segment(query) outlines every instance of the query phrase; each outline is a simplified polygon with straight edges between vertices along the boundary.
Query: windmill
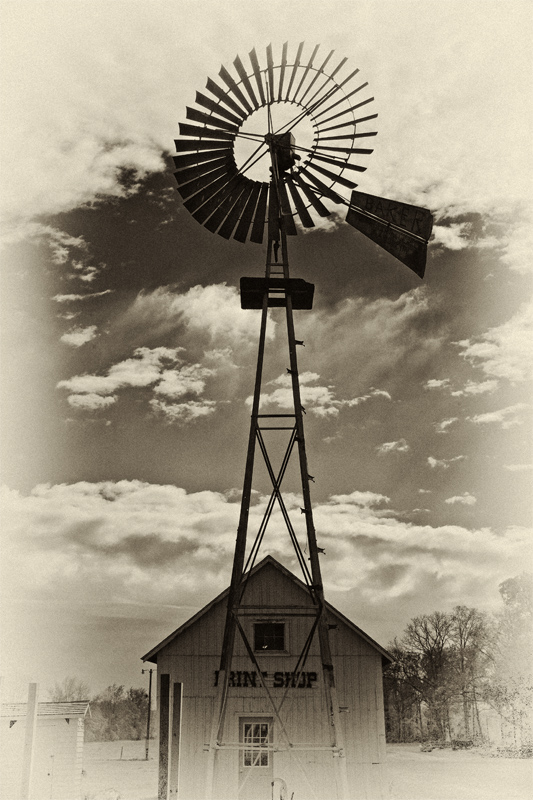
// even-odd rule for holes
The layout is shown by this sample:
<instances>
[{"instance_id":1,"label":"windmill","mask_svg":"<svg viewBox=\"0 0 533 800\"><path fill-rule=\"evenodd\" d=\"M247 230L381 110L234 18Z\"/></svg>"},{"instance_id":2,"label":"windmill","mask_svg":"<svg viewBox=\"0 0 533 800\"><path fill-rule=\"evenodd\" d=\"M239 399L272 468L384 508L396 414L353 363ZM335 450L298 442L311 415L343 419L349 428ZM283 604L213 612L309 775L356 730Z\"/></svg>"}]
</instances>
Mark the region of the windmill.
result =
<instances>
[{"instance_id":1,"label":"windmill","mask_svg":"<svg viewBox=\"0 0 533 800\"><path fill-rule=\"evenodd\" d=\"M208 744L207 797L213 798L217 752L233 745L225 740L224 728L233 653L237 634L241 637L288 747L298 753L298 743L289 740L281 714L282 701L275 701L264 678L258 657L246 635L239 614L246 589L246 577L252 569L275 507L280 510L314 608L305 644L293 668L293 687L298 685L314 637L319 643L329 738L323 747L330 750L335 764L338 799L350 798L320 565L318 544L313 518L304 427L297 354L303 342L296 338L293 310L312 309L314 286L301 278L290 277L287 238L331 215L330 204L347 206L346 221L423 277L432 222L429 210L359 192L353 178L366 170L365 160L372 152L374 112L367 82L360 80L358 69L346 71L346 57L337 62L332 51L324 58L318 57L318 44L305 59L303 41L290 59L286 42L277 61L269 44L262 64L254 48L249 54L249 67L238 57L233 61L234 73L221 66L218 82L207 79L206 94L197 92L194 106L187 107L187 123L181 123L174 159L176 182L185 207L202 226L224 238L267 245L264 277L241 278L241 308L261 310L258 353L244 480L210 739ZM261 408L261 393L269 308L285 307L288 354L287 376L292 390L292 413L264 413ZM255 461L260 451L273 487L261 522L248 547L250 509ZM300 512L305 521L305 544L297 537L293 520L282 495L282 484L292 457L297 461L303 502ZM275 431L287 438L280 468L275 470L268 443Z\"/></svg>"}]
</instances>

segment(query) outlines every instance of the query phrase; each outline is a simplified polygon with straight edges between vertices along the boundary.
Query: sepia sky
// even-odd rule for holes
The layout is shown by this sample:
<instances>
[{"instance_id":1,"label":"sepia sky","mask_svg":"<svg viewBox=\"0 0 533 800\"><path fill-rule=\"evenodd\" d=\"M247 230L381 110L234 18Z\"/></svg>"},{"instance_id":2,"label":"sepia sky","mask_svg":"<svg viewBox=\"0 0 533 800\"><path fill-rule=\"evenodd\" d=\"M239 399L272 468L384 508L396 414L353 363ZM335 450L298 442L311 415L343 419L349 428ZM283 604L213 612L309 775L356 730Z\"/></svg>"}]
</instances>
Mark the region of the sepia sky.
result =
<instances>
[{"instance_id":1,"label":"sepia sky","mask_svg":"<svg viewBox=\"0 0 533 800\"><path fill-rule=\"evenodd\" d=\"M236 58L272 44L276 61L286 40L292 59L301 40L308 58L315 45L360 69L375 98L377 135L358 189L430 208L436 220L424 281L343 222L342 208L325 224L290 239L291 274L315 283L315 308L295 313L306 430L313 505L327 599L384 646L416 615L464 604L497 611L499 583L531 565L531 152L531 5L524 1L344 1L194 2L48 1L3 3L1 9L2 217L2 669L5 677L39 681L43 691L68 674L86 680L94 691L113 683L143 686L140 657L229 584L245 458L260 312L240 310L238 278L264 271L265 246L224 240L199 225L182 206L172 173L173 140L198 89ZM271 312L263 406L282 412L288 405L283 315ZM288 537L275 514L263 548L297 572ZM270 487L259 469L249 530L257 529ZM287 504L299 514L298 482L291 472L285 486Z\"/></svg>"}]
</instances>

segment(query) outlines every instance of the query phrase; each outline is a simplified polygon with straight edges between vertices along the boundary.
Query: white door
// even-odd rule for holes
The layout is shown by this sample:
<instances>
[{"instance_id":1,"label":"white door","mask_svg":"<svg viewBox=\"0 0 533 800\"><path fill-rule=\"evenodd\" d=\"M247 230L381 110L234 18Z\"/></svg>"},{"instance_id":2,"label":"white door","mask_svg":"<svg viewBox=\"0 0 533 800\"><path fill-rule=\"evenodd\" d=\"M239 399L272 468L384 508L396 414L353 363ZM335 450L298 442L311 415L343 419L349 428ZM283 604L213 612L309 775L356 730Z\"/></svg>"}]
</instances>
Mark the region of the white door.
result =
<instances>
[{"instance_id":1,"label":"white door","mask_svg":"<svg viewBox=\"0 0 533 800\"><path fill-rule=\"evenodd\" d=\"M239 727L239 738L244 747L239 752L239 800L271 800L271 785L273 778L273 754L272 750L273 734L273 719L268 717L241 717Z\"/></svg>"}]
</instances>

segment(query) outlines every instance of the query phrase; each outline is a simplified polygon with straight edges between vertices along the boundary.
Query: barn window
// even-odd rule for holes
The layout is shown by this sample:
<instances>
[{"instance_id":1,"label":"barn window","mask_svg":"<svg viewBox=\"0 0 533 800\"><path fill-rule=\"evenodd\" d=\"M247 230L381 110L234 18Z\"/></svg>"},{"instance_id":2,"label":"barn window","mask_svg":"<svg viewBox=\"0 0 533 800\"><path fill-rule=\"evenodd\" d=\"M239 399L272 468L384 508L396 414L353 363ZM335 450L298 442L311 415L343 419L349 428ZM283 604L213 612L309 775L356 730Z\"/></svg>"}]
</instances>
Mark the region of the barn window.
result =
<instances>
[{"instance_id":1,"label":"barn window","mask_svg":"<svg viewBox=\"0 0 533 800\"><path fill-rule=\"evenodd\" d=\"M247 723L245 722L243 726L243 736L245 748L243 751L243 767L270 767L270 754L268 747L271 741L271 722L253 722Z\"/></svg>"},{"instance_id":2,"label":"barn window","mask_svg":"<svg viewBox=\"0 0 533 800\"><path fill-rule=\"evenodd\" d=\"M279 622L259 622L254 624L254 651L285 651L285 623Z\"/></svg>"}]
</instances>

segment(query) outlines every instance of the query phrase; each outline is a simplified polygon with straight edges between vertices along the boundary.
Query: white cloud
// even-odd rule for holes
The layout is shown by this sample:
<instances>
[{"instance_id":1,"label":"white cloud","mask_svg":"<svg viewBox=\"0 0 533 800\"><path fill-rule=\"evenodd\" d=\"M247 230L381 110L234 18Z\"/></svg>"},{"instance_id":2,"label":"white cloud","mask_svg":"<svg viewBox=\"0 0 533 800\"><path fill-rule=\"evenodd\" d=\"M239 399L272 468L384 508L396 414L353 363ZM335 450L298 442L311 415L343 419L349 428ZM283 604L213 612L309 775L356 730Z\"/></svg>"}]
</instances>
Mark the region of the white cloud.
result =
<instances>
[{"instance_id":1,"label":"white cloud","mask_svg":"<svg viewBox=\"0 0 533 800\"><path fill-rule=\"evenodd\" d=\"M114 291L110 289L101 291L87 294L59 294L54 296L53 298L56 302L61 303L81 301L89 300L109 294Z\"/></svg>"},{"instance_id":2,"label":"white cloud","mask_svg":"<svg viewBox=\"0 0 533 800\"><path fill-rule=\"evenodd\" d=\"M82 394L72 394L68 396L67 401L73 408L87 410L96 410L108 407L116 403L117 399L116 395L109 395L103 396L93 392Z\"/></svg>"},{"instance_id":3,"label":"white cloud","mask_svg":"<svg viewBox=\"0 0 533 800\"><path fill-rule=\"evenodd\" d=\"M451 464L465 459L465 455L461 455L448 459L437 459L433 456L429 456L427 460L430 467L433 469L439 468L444 469L448 469Z\"/></svg>"},{"instance_id":4,"label":"white cloud","mask_svg":"<svg viewBox=\"0 0 533 800\"><path fill-rule=\"evenodd\" d=\"M141 292L120 320L120 324L126 328L145 323L153 333L160 336L175 330L178 324L184 325L187 330L195 334L204 334L207 338L207 347L222 350L227 347L249 347L257 343L259 320L257 311L241 309L239 291L234 287L221 283L204 286L197 285L182 294L167 287L161 287L149 293ZM267 328L267 339L272 340L275 334L275 323L271 320Z\"/></svg>"},{"instance_id":5,"label":"white cloud","mask_svg":"<svg viewBox=\"0 0 533 800\"><path fill-rule=\"evenodd\" d=\"M453 250L461 250L466 248L471 244L469 237L471 230L471 223L452 223L446 226L436 224L433 228L433 242L436 244L441 244L448 249Z\"/></svg>"},{"instance_id":6,"label":"white cloud","mask_svg":"<svg viewBox=\"0 0 533 800\"><path fill-rule=\"evenodd\" d=\"M397 441L393 441L384 443L377 447L376 450L381 454L387 454L391 452L398 452L402 453L410 451L410 447L404 438Z\"/></svg>"},{"instance_id":7,"label":"white cloud","mask_svg":"<svg viewBox=\"0 0 533 800\"><path fill-rule=\"evenodd\" d=\"M349 494L341 495L332 495L330 499L331 503L337 506L348 505L354 505L363 508L372 508L384 504L390 504L390 498L381 494L368 491L364 492L358 491L354 491Z\"/></svg>"},{"instance_id":8,"label":"white cloud","mask_svg":"<svg viewBox=\"0 0 533 800\"><path fill-rule=\"evenodd\" d=\"M203 367L199 364L184 366L174 370L166 370L161 373L161 381L154 387L154 391L158 394L163 394L171 398L177 398L182 397L188 393L198 395L204 391L205 387L205 379L215 374L215 370Z\"/></svg>"},{"instance_id":9,"label":"white cloud","mask_svg":"<svg viewBox=\"0 0 533 800\"><path fill-rule=\"evenodd\" d=\"M433 389L448 388L450 385L450 380L447 378L443 379L432 379L428 380L424 386L424 388L429 390Z\"/></svg>"},{"instance_id":10,"label":"white cloud","mask_svg":"<svg viewBox=\"0 0 533 800\"><path fill-rule=\"evenodd\" d=\"M97 334L96 335L97 325L92 325L84 328L80 327L76 327L67 332L60 337L61 341L71 346L79 347L95 338Z\"/></svg>"},{"instance_id":11,"label":"white cloud","mask_svg":"<svg viewBox=\"0 0 533 800\"><path fill-rule=\"evenodd\" d=\"M167 398L175 400L190 395L200 396L205 390L206 380L216 374L217 369L206 367L200 364L183 364L181 356L183 347L171 348L161 347L155 348L139 347L134 352L133 357L113 365L107 371L107 375L78 375L58 383L58 388L66 389L71 393L67 399L71 406L78 409L93 410L109 406L117 401L116 391L132 388L149 388L156 394L165 398L155 397L149 401L153 413L163 417L168 421L185 423L214 413L217 403L211 400L188 400L178 403L167 402ZM208 360L220 366L225 360L227 354L223 351L210 351Z\"/></svg>"},{"instance_id":12,"label":"white cloud","mask_svg":"<svg viewBox=\"0 0 533 800\"><path fill-rule=\"evenodd\" d=\"M94 392L103 395L110 394L121 388L130 387L147 387L160 379L165 367L171 362L180 362L179 354L183 348L168 348L162 347L150 349L145 347L139 347L134 352L134 356L110 367L106 376L90 375L79 375L59 382L57 386L78 394Z\"/></svg>"},{"instance_id":13,"label":"white cloud","mask_svg":"<svg viewBox=\"0 0 533 800\"><path fill-rule=\"evenodd\" d=\"M139 614L138 599L151 606L188 605L197 609L229 584L239 504L212 490L189 494L176 486L159 486L136 481L39 485L28 496L12 490L3 491L4 540L2 564L4 589L20 614L21 603L31 600L32 615L40 607L65 605L72 620L82 613L104 616L116 607L124 617ZM352 492L315 505L314 515L319 545L327 550L321 566L329 599L335 604L341 592L354 592L342 609L358 621L362 602L370 603L378 615L393 614L395 624L404 625L409 616L454 605L459 597L467 604L486 607L488 584L494 587L493 602L498 603L497 583L521 571L530 532L516 527L496 534L489 529L470 529L454 525L435 527L402 521L379 507L389 504L388 498L372 492ZM297 571L290 541L279 511L272 515L265 542L267 550ZM287 496L287 506L294 519L298 537L306 535L299 509L300 497ZM250 529L258 529L268 500L259 496L250 509Z\"/></svg>"},{"instance_id":14,"label":"white cloud","mask_svg":"<svg viewBox=\"0 0 533 800\"><path fill-rule=\"evenodd\" d=\"M496 391L499 386L499 382L496 380L488 380L481 382L467 381L463 389L451 392L451 396L462 396L477 395Z\"/></svg>"},{"instance_id":15,"label":"white cloud","mask_svg":"<svg viewBox=\"0 0 533 800\"><path fill-rule=\"evenodd\" d=\"M300 392L300 398L305 409L322 418L338 416L340 409L354 407L374 397L382 397L391 401L391 396L386 390L371 388L367 394L349 399L337 399L331 386L310 386L309 384L319 380L320 374L307 371L299 374ZM292 379L290 374L283 374L268 383L282 387L269 393L261 393L260 404L262 408L270 404L286 409L293 408ZM246 400L247 405L252 405L253 399L250 395Z\"/></svg>"},{"instance_id":16,"label":"white cloud","mask_svg":"<svg viewBox=\"0 0 533 800\"><path fill-rule=\"evenodd\" d=\"M436 433L447 433L449 427L453 424L458 421L458 417L453 417L441 421L441 422L435 423Z\"/></svg>"},{"instance_id":17,"label":"white cloud","mask_svg":"<svg viewBox=\"0 0 533 800\"><path fill-rule=\"evenodd\" d=\"M533 464L528 463L526 464L516 464L504 465L504 469L513 472L518 472L529 471L533 470Z\"/></svg>"},{"instance_id":18,"label":"white cloud","mask_svg":"<svg viewBox=\"0 0 533 800\"><path fill-rule=\"evenodd\" d=\"M464 358L482 369L486 374L499 378L505 378L512 382L524 381L533 376L533 349L531 345L533 330L533 303L528 304L524 303L511 319L499 326L490 329L482 336L461 341L457 343L464 350L461 354Z\"/></svg>"},{"instance_id":19,"label":"white cloud","mask_svg":"<svg viewBox=\"0 0 533 800\"><path fill-rule=\"evenodd\" d=\"M170 403L154 398L149 403L154 413L161 415L169 422L175 422L186 423L191 422L199 418L209 416L215 412L216 402L207 400L199 401L189 401L181 403Z\"/></svg>"},{"instance_id":20,"label":"white cloud","mask_svg":"<svg viewBox=\"0 0 533 800\"><path fill-rule=\"evenodd\" d=\"M465 491L462 495L449 497L444 502L451 505L455 504L470 505L474 505L477 501L476 497Z\"/></svg>"},{"instance_id":21,"label":"white cloud","mask_svg":"<svg viewBox=\"0 0 533 800\"><path fill-rule=\"evenodd\" d=\"M501 424L502 429L507 429L515 425L523 424L523 419L520 418L523 411L530 407L524 403L520 403L494 411L475 415L471 417L466 418L476 424Z\"/></svg>"}]
</instances>

